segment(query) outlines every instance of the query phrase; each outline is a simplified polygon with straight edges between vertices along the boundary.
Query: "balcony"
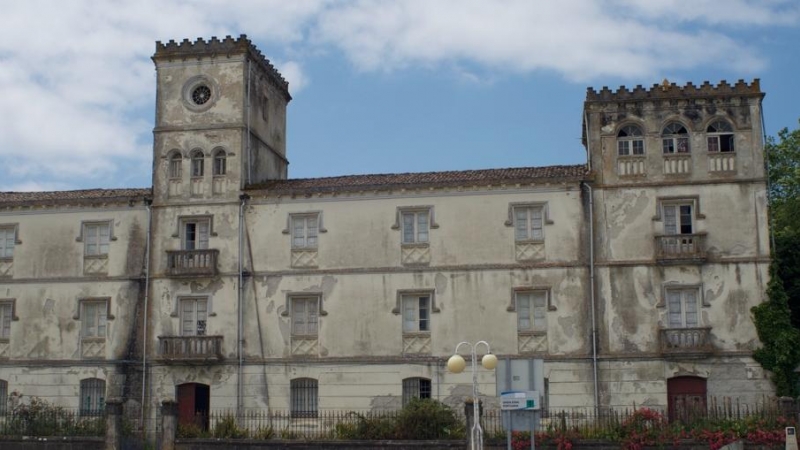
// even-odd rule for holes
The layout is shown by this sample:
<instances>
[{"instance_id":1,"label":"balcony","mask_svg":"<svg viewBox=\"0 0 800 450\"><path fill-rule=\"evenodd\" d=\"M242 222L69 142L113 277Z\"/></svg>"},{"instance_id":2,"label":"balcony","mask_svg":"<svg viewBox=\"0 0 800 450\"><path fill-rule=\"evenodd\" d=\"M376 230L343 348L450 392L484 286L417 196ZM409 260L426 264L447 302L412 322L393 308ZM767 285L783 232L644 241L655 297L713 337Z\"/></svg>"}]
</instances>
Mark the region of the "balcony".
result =
<instances>
[{"instance_id":1,"label":"balcony","mask_svg":"<svg viewBox=\"0 0 800 450\"><path fill-rule=\"evenodd\" d=\"M666 355L699 354L711 353L713 350L710 340L711 327L698 327L696 328L672 328L660 330L660 338L661 354Z\"/></svg>"},{"instance_id":2,"label":"balcony","mask_svg":"<svg viewBox=\"0 0 800 450\"><path fill-rule=\"evenodd\" d=\"M211 360L219 360L223 359L222 350L222 336L159 336L159 347L158 352L159 358L164 360L205 362Z\"/></svg>"},{"instance_id":3,"label":"balcony","mask_svg":"<svg viewBox=\"0 0 800 450\"><path fill-rule=\"evenodd\" d=\"M177 277L192 277L215 276L217 272L217 264L218 250L214 249L207 249L203 250L167 250L168 264L167 269L169 275Z\"/></svg>"},{"instance_id":4,"label":"balcony","mask_svg":"<svg viewBox=\"0 0 800 450\"><path fill-rule=\"evenodd\" d=\"M656 260L661 263L669 264L694 263L703 263L706 259L706 234L681 234L679 235L672 235L656 236Z\"/></svg>"}]
</instances>

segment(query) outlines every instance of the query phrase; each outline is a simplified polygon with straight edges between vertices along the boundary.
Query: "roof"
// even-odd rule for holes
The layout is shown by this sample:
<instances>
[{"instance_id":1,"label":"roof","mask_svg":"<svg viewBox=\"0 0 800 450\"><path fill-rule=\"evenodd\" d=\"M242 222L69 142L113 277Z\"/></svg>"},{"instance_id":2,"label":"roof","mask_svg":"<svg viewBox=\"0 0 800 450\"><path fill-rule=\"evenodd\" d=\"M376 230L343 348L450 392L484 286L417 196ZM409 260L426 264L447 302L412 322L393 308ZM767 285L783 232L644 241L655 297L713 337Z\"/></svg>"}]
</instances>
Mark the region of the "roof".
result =
<instances>
[{"instance_id":1,"label":"roof","mask_svg":"<svg viewBox=\"0 0 800 450\"><path fill-rule=\"evenodd\" d=\"M61 191L29 192L0 192L0 206L7 206L31 204L40 204L89 203L100 202L142 200L146 197L151 197L153 191L149 188L124 188L122 189L89 189L83 190Z\"/></svg>"},{"instance_id":2,"label":"roof","mask_svg":"<svg viewBox=\"0 0 800 450\"><path fill-rule=\"evenodd\" d=\"M353 191L405 189L456 186L491 186L505 184L532 184L583 180L589 175L586 165L559 165L561 166L529 167L413 173L353 175L333 177L277 180L247 186L247 191L264 191L268 194L285 194L328 193Z\"/></svg>"}]
</instances>

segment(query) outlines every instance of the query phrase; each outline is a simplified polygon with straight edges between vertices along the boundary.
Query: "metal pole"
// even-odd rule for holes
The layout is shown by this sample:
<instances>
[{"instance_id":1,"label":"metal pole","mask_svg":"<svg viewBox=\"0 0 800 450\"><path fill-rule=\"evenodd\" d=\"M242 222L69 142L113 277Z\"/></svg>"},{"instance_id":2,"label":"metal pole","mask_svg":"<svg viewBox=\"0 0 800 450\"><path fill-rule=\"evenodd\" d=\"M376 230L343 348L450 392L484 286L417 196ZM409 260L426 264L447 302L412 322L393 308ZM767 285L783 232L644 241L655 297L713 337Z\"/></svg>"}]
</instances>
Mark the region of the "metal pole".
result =
<instances>
[{"instance_id":1,"label":"metal pole","mask_svg":"<svg viewBox=\"0 0 800 450\"><path fill-rule=\"evenodd\" d=\"M458 354L458 350L461 345L467 345L470 349L471 360L473 405L473 425L470 432L471 442L470 450L483 450L483 431L480 424L480 419L479 415L480 411L478 386L477 379L477 355L476 350L479 344L485 345L487 349L487 354L492 352L489 345L486 341L477 341L474 345L465 341L461 341L455 348L454 354Z\"/></svg>"}]
</instances>

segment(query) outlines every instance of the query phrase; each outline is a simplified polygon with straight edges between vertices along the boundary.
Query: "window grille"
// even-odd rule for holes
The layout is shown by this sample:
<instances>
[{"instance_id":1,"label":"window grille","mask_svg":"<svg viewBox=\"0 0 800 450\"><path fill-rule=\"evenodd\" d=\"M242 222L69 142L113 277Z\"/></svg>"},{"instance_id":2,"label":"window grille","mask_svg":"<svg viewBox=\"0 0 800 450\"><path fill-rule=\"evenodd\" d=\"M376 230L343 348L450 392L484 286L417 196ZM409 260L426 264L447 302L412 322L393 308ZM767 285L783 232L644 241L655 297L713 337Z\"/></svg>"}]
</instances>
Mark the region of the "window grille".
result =
<instances>
[{"instance_id":1,"label":"window grille","mask_svg":"<svg viewBox=\"0 0 800 450\"><path fill-rule=\"evenodd\" d=\"M8 398L8 383L4 380L0 380L0 416L7 414Z\"/></svg>"},{"instance_id":2,"label":"window grille","mask_svg":"<svg viewBox=\"0 0 800 450\"><path fill-rule=\"evenodd\" d=\"M105 398L106 384L104 380L94 378L81 380L80 385L80 415L99 415L103 414L105 405Z\"/></svg>"},{"instance_id":3,"label":"window grille","mask_svg":"<svg viewBox=\"0 0 800 450\"><path fill-rule=\"evenodd\" d=\"M407 405L413 398L427 399L431 399L431 380L429 379L416 377L414 378L407 378L403 380L403 406Z\"/></svg>"},{"instance_id":4,"label":"window grille","mask_svg":"<svg viewBox=\"0 0 800 450\"><path fill-rule=\"evenodd\" d=\"M292 379L290 383L291 399L291 416L295 418L316 418L318 415L318 381L310 378Z\"/></svg>"}]
</instances>

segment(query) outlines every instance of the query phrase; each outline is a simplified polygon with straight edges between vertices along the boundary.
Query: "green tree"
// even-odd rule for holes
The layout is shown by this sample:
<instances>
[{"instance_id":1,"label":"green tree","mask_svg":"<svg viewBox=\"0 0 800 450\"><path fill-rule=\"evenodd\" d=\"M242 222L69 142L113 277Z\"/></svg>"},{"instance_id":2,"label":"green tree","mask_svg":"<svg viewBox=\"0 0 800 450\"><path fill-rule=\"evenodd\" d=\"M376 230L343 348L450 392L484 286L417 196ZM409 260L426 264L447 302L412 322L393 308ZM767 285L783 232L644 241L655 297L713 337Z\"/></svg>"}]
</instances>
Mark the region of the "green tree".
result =
<instances>
[{"instance_id":1,"label":"green tree","mask_svg":"<svg viewBox=\"0 0 800 450\"><path fill-rule=\"evenodd\" d=\"M794 371L800 363L800 202L800 129L790 131L785 127L778 134L778 139L769 137L765 148L768 166L771 224L775 245L770 271L770 280L767 290L768 300L752 309L755 325L763 346L754 353L754 358L766 369L772 372L777 394L796 397L800 389L800 376Z\"/></svg>"}]
</instances>

